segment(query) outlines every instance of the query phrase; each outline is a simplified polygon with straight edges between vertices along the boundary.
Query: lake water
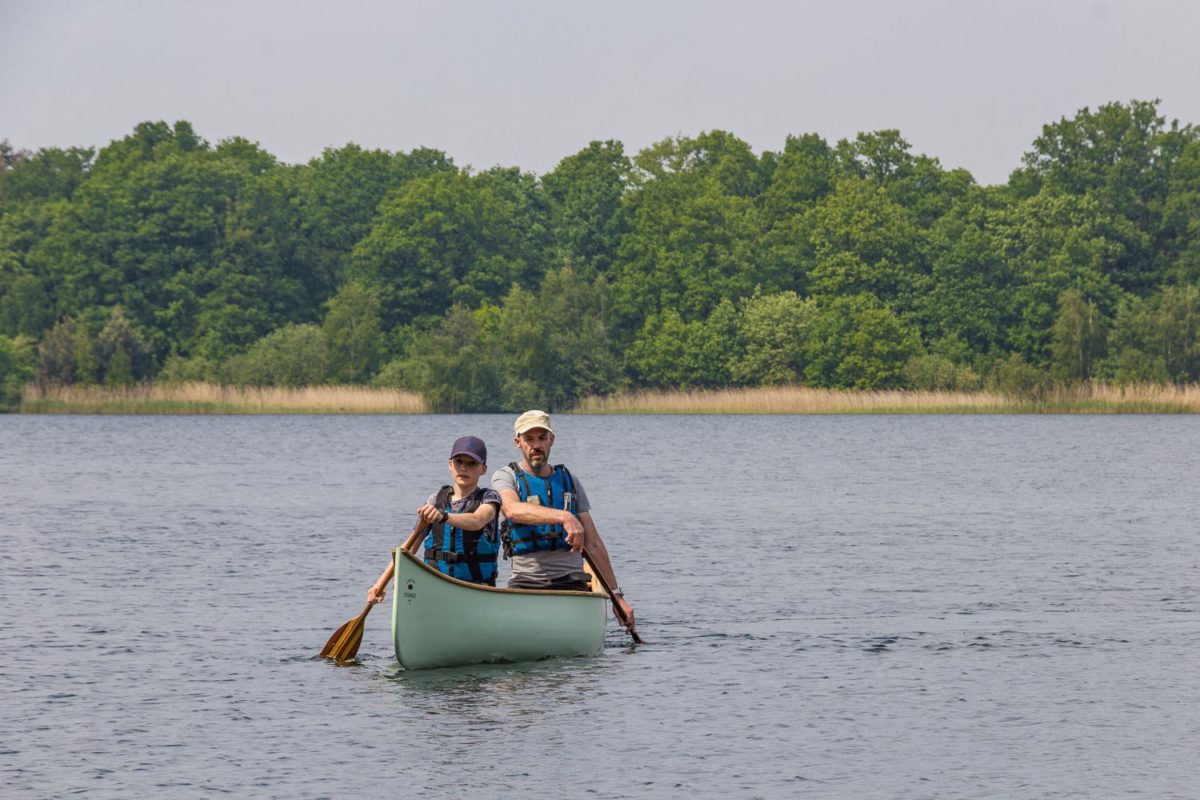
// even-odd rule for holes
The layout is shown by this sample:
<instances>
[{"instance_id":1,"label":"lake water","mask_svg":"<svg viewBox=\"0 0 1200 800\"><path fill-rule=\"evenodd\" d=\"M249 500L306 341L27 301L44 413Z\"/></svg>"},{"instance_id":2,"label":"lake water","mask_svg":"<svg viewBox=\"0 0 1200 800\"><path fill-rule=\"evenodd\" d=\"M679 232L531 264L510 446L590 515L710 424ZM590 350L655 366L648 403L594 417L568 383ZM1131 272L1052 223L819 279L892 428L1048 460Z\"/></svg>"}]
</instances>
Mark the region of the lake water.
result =
<instances>
[{"instance_id":1,"label":"lake water","mask_svg":"<svg viewBox=\"0 0 1200 800\"><path fill-rule=\"evenodd\" d=\"M360 611L366 590L411 527L417 505L445 479L449 442L467 432L488 440L493 468L513 458L510 417L0 417L0 795L7 797L460 797L985 798L1195 798L1200 796L1200 418L1180 416L558 417L555 455L583 480L646 644L634 649L613 622L600 657L405 673L392 658L387 605L370 616L358 666L337 667L313 657L334 628Z\"/></svg>"}]
</instances>

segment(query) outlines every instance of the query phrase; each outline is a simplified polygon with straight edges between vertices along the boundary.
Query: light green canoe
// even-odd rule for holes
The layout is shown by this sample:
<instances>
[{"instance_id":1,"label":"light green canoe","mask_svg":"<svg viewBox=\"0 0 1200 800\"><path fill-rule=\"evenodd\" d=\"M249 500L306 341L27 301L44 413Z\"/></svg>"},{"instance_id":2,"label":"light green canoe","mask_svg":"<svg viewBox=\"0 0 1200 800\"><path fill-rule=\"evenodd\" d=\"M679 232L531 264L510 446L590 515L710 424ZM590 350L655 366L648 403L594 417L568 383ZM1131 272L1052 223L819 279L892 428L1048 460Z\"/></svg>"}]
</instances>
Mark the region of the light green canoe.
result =
<instances>
[{"instance_id":1,"label":"light green canoe","mask_svg":"<svg viewBox=\"0 0 1200 800\"><path fill-rule=\"evenodd\" d=\"M491 662L520 662L555 656L592 655L602 650L607 614L607 596L601 593L529 590L487 587L451 578L424 564L419 558L396 547L392 629L396 658L407 670Z\"/></svg>"}]
</instances>

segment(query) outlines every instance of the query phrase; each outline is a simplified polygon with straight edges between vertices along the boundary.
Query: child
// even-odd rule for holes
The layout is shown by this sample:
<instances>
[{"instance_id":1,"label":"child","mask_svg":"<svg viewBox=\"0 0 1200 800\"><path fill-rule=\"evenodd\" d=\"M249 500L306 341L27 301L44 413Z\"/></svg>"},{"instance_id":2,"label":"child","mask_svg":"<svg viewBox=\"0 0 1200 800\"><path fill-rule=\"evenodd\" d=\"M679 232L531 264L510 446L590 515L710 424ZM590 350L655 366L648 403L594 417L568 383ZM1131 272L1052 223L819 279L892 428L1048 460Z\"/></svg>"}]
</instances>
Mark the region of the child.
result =
<instances>
[{"instance_id":1,"label":"child","mask_svg":"<svg viewBox=\"0 0 1200 800\"><path fill-rule=\"evenodd\" d=\"M497 517L502 500L494 490L478 488L478 482L487 469L487 452L485 443L477 437L465 436L454 441L448 464L453 483L441 488L417 512L421 520L432 527L424 540L424 562L453 578L493 586L496 581L496 564L499 545ZM368 592L368 603L379 603L384 599L387 585L393 576L395 562L391 562Z\"/></svg>"}]
</instances>

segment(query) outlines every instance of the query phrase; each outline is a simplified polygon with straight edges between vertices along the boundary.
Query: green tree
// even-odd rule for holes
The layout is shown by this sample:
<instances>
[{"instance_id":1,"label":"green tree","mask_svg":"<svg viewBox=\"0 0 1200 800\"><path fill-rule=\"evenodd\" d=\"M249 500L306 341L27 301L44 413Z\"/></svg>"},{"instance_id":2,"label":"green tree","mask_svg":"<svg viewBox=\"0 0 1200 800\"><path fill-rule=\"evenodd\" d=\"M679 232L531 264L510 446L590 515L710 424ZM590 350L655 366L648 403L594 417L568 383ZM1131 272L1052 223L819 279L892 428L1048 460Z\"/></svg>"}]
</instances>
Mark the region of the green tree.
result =
<instances>
[{"instance_id":1,"label":"green tree","mask_svg":"<svg viewBox=\"0 0 1200 800\"><path fill-rule=\"evenodd\" d=\"M365 382L377 370L382 353L383 340L380 323L381 315L381 303L379 290L358 281L351 281L342 286L335 297L330 300L323 327L330 353L330 377L335 380L356 383Z\"/></svg>"},{"instance_id":2,"label":"green tree","mask_svg":"<svg viewBox=\"0 0 1200 800\"><path fill-rule=\"evenodd\" d=\"M913 311L919 306L921 296L928 286L928 271L922 235L911 215L901 206L888 198L883 190L862 179L848 179L840 182L834 192L809 212L811 234L815 255L815 263L810 276L813 293L824 298L869 293L900 311Z\"/></svg>"},{"instance_id":3,"label":"green tree","mask_svg":"<svg viewBox=\"0 0 1200 800\"><path fill-rule=\"evenodd\" d=\"M518 169L496 166L473 177L473 183L480 189L499 199L504 205L504 227L508 229L508 237L511 242L513 260L523 268L511 278L523 285L535 285L541 278L546 265L552 260L554 249L550 206L542 186L535 175ZM482 292L470 301L477 303L492 297Z\"/></svg>"},{"instance_id":4,"label":"green tree","mask_svg":"<svg viewBox=\"0 0 1200 800\"><path fill-rule=\"evenodd\" d=\"M29 251L28 265L45 275L45 289L57 299L56 313L77 315L88 309L121 306L130 323L145 332L146 341L157 359L170 352L219 358L238 350L286 320L312 313L293 255L296 229L292 205L277 180L280 171L269 156L239 140L212 150L184 122L173 128L159 124L139 125L134 135L102 149L87 181L75 192L68 211L56 217L45 238Z\"/></svg>"},{"instance_id":5,"label":"green tree","mask_svg":"<svg viewBox=\"0 0 1200 800\"><path fill-rule=\"evenodd\" d=\"M997 362L995 374L996 388L1009 397L1022 400L1044 401L1048 396L1052 387L1052 381L1047 371L1030 364L1018 353L1013 353Z\"/></svg>"},{"instance_id":6,"label":"green tree","mask_svg":"<svg viewBox=\"0 0 1200 800\"><path fill-rule=\"evenodd\" d=\"M1109 277L1111 265L1120 260L1127 251L1123 239L1136 235L1127 222L1105 213L1093 199L1076 197L1048 189L1017 204L998 227L1005 256L1015 273L1014 286L1006 295L1005 309L1008 349L1018 352L1033 366L1044 366L1049 363L1052 332L1059 297L1066 289L1076 289L1106 315L1110 314L1120 292Z\"/></svg>"},{"instance_id":7,"label":"green tree","mask_svg":"<svg viewBox=\"0 0 1200 800\"><path fill-rule=\"evenodd\" d=\"M908 388L927 391L966 391L978 389L981 383L978 375L969 367L954 361L946 356L935 354L919 354L908 359L903 370L903 384Z\"/></svg>"},{"instance_id":8,"label":"green tree","mask_svg":"<svg viewBox=\"0 0 1200 800\"><path fill-rule=\"evenodd\" d=\"M36 358L33 341L25 337L11 338L0 334L0 411L13 410L20 404L24 385L33 377Z\"/></svg>"},{"instance_id":9,"label":"green tree","mask_svg":"<svg viewBox=\"0 0 1200 800\"><path fill-rule=\"evenodd\" d=\"M30 252L44 239L57 219L68 211L70 203L64 199L30 200L19 202L0 203L0 332L13 336L22 335L38 339L55 321L55 303L47 289L47 272L30 259Z\"/></svg>"},{"instance_id":10,"label":"green tree","mask_svg":"<svg viewBox=\"0 0 1200 800\"><path fill-rule=\"evenodd\" d=\"M1164 268L1164 282L1173 285L1200 284L1200 141L1190 141L1172 166L1167 198L1164 205L1163 233L1159 250Z\"/></svg>"},{"instance_id":11,"label":"green tree","mask_svg":"<svg viewBox=\"0 0 1200 800\"><path fill-rule=\"evenodd\" d=\"M767 295L757 295L742 301L738 327L745 352L730 363L729 372L735 382L753 385L780 385L800 383L805 366L805 351L810 328L817 315L816 301L810 299L803 299L791 291Z\"/></svg>"},{"instance_id":12,"label":"green tree","mask_svg":"<svg viewBox=\"0 0 1200 800\"><path fill-rule=\"evenodd\" d=\"M255 343L245 354L229 358L223 366L223 381L241 385L280 386L297 387L322 384L327 376L329 353L325 337L320 327L312 324L290 324L273 331Z\"/></svg>"},{"instance_id":13,"label":"green tree","mask_svg":"<svg viewBox=\"0 0 1200 800\"><path fill-rule=\"evenodd\" d=\"M1050 375L1063 382L1086 381L1093 377L1093 364L1103 357L1107 333L1107 320L1099 311L1094 303L1088 302L1078 290L1068 289L1061 294L1058 303L1058 314L1052 329L1051 364Z\"/></svg>"},{"instance_id":14,"label":"green tree","mask_svg":"<svg viewBox=\"0 0 1200 800\"><path fill-rule=\"evenodd\" d=\"M150 370L147 361L147 349L141 337L125 317L121 308L117 306L113 308L105 325L97 338L95 350L96 358L101 366L105 385L112 386L126 385L146 376ZM76 365L77 379L82 362L81 356L77 355Z\"/></svg>"},{"instance_id":15,"label":"green tree","mask_svg":"<svg viewBox=\"0 0 1200 800\"><path fill-rule=\"evenodd\" d=\"M555 410L567 409L584 396L610 392L619 384L621 368L603 319L604 287L585 282L574 270L564 268L547 273L536 295L516 287L506 297L492 332L492 349L503 369L501 409L511 411L532 405Z\"/></svg>"},{"instance_id":16,"label":"green tree","mask_svg":"<svg viewBox=\"0 0 1200 800\"><path fill-rule=\"evenodd\" d=\"M511 203L461 172L440 172L414 179L383 203L377 223L353 250L353 275L380 288L385 330L422 319L438 319L452 303L477 306L485 299L500 297L527 271L520 250L521 239Z\"/></svg>"},{"instance_id":17,"label":"green tree","mask_svg":"<svg viewBox=\"0 0 1200 800\"><path fill-rule=\"evenodd\" d=\"M457 304L450 309L440 324L414 342L408 357L386 369L395 385L419 391L430 408L439 413L495 412L501 407L501 369L492 350L492 333L498 326L498 310L492 305L473 310ZM389 377L381 374L385 384Z\"/></svg>"},{"instance_id":18,"label":"green tree","mask_svg":"<svg viewBox=\"0 0 1200 800\"><path fill-rule=\"evenodd\" d=\"M755 197L765 183L760 164L745 143L723 132L711 132L695 138L668 139L644 150L635 157L635 189L628 198L633 207L629 233L622 240L612 282L613 320L620 341L629 341L649 315L672 309L686 322L704 321L723 299L746 296L758 285L765 291L775 290L779 281L763 272L763 261L757 247L761 225Z\"/></svg>"},{"instance_id":19,"label":"green tree","mask_svg":"<svg viewBox=\"0 0 1200 800\"><path fill-rule=\"evenodd\" d=\"M89 384L96 383L103 373L100 358L97 352L97 347L86 321L81 320L75 325L73 341L74 383Z\"/></svg>"},{"instance_id":20,"label":"green tree","mask_svg":"<svg viewBox=\"0 0 1200 800\"><path fill-rule=\"evenodd\" d=\"M50 329L38 344L37 353L36 378L40 385L65 385L74 383L76 375L76 350L77 336L75 319L69 317L64 317Z\"/></svg>"},{"instance_id":21,"label":"green tree","mask_svg":"<svg viewBox=\"0 0 1200 800\"><path fill-rule=\"evenodd\" d=\"M622 143L610 140L592 142L583 150L560 161L553 171L543 177L542 184L549 204L550 220L557 263L573 267L584 279L591 280L608 273L616 258L621 238L628 228L629 206L622 202L631 181L632 162L625 156Z\"/></svg>"},{"instance_id":22,"label":"green tree","mask_svg":"<svg viewBox=\"0 0 1200 800\"><path fill-rule=\"evenodd\" d=\"M1174 165L1189 144L1197 140L1198 130L1173 120L1169 123L1157 112L1158 101L1132 101L1128 104L1108 103L1093 111L1085 107L1072 118L1046 125L1023 160L1025 166L1014 174L1009 184L1024 198L1049 189L1092 200L1103 213L1120 218L1140 235L1126 238L1124 252L1105 264L1106 275L1122 289L1142 293L1163 279L1169 264L1157 255L1169 251L1173 232L1163 219Z\"/></svg>"},{"instance_id":23,"label":"green tree","mask_svg":"<svg viewBox=\"0 0 1200 800\"><path fill-rule=\"evenodd\" d=\"M639 384L657 388L680 389L721 387L730 383L732 365L740 363L743 357L738 337L737 312L729 301L723 301L706 320L686 322L672 309L650 316L629 351L629 363Z\"/></svg>"},{"instance_id":24,"label":"green tree","mask_svg":"<svg viewBox=\"0 0 1200 800\"><path fill-rule=\"evenodd\" d=\"M810 327L810 334L807 340L807 362L804 375L810 385L821 387L866 389L890 388L902 385L904 367L909 358L918 352L920 346L919 333L869 294L835 298L822 308Z\"/></svg>"},{"instance_id":25,"label":"green tree","mask_svg":"<svg viewBox=\"0 0 1200 800\"><path fill-rule=\"evenodd\" d=\"M966 349L951 359L960 361L998 350L1007 343L1009 297L1017 279L1002 233L1002 227L1009 204L1008 196L998 190L976 188L971 190L932 226L928 233L931 273L928 289L919 301L917 313L927 342L954 341Z\"/></svg>"},{"instance_id":26,"label":"green tree","mask_svg":"<svg viewBox=\"0 0 1200 800\"><path fill-rule=\"evenodd\" d=\"M1126 296L1120 303L1108 339L1109 357L1101 368L1104 374L1121 383L1146 381L1179 383L1200 380L1200 286L1166 287L1148 298Z\"/></svg>"},{"instance_id":27,"label":"green tree","mask_svg":"<svg viewBox=\"0 0 1200 800\"><path fill-rule=\"evenodd\" d=\"M366 150L352 143L339 148L327 148L319 158L313 159L304 167L297 170L298 198L301 239L299 257L306 265L320 287L319 296L328 297L345 278L351 252L357 243L368 234L378 215L379 207L384 198L401 187L409 180L428 171L423 168L413 168L408 157L382 150ZM444 156L434 160L434 169L454 170L452 164Z\"/></svg>"},{"instance_id":28,"label":"green tree","mask_svg":"<svg viewBox=\"0 0 1200 800\"><path fill-rule=\"evenodd\" d=\"M779 288L804 293L808 291L809 278L815 259L808 212L818 202L826 198L834 188L839 171L833 151L823 139L815 134L808 134L798 137L788 135L783 152L776 157L769 184L761 196L763 271L764 276L774 276Z\"/></svg>"}]
</instances>

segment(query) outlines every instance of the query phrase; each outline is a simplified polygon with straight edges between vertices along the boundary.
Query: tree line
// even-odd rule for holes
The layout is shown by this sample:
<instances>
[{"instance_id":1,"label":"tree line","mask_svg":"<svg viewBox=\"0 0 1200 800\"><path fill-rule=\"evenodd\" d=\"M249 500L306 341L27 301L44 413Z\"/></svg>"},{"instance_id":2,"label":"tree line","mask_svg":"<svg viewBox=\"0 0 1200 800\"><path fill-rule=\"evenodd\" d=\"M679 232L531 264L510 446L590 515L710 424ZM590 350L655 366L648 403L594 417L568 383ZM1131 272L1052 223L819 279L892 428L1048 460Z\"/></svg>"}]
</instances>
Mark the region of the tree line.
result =
<instances>
[{"instance_id":1,"label":"tree line","mask_svg":"<svg viewBox=\"0 0 1200 800\"><path fill-rule=\"evenodd\" d=\"M758 153L728 131L672 137L630 155L618 141L594 141L541 176L505 166L472 172L433 148L394 153L347 144L299 166L286 164L242 137L209 144L186 122L149 122L102 148L46 148L31 152L0 143L0 406L14 403L24 382L124 384L147 380L273 385L349 383L415 389L440 411L485 411L569 407L583 396L637 388L685 388L803 384L815 387L953 389L993 387L1030 394L1077 381L1195 382L1200 374L1200 132L1159 114L1157 100L1102 105L1046 125L1004 185L981 186L966 172L919 154L893 129L830 143L817 134L789 135L781 150Z\"/></svg>"}]
</instances>

